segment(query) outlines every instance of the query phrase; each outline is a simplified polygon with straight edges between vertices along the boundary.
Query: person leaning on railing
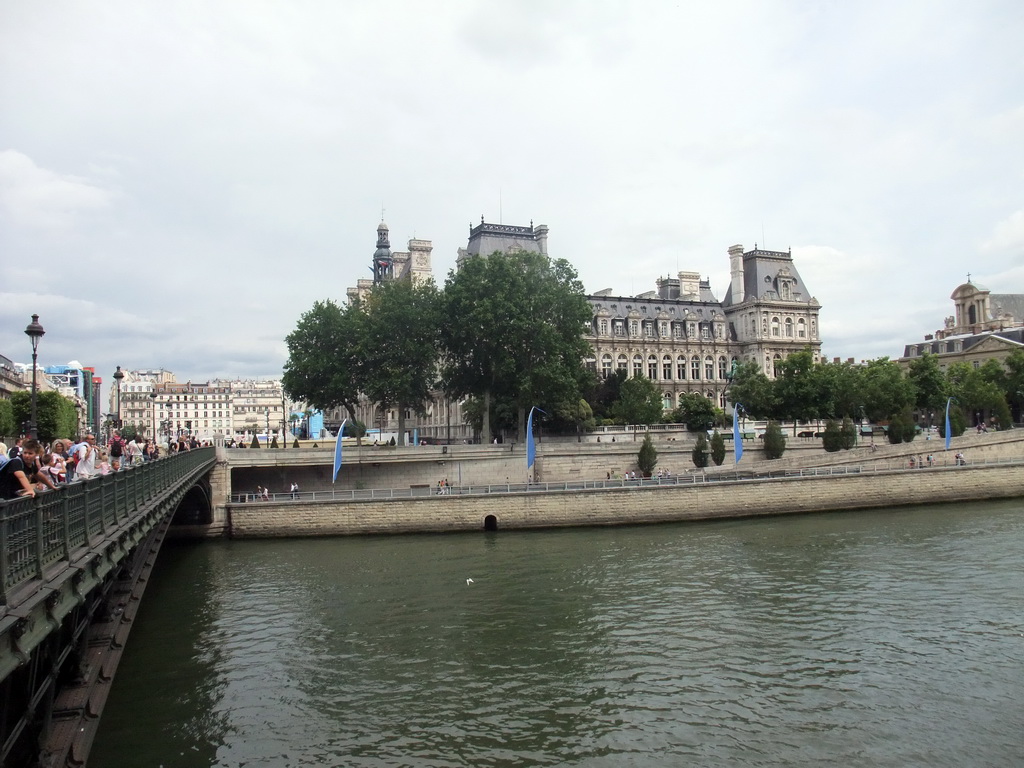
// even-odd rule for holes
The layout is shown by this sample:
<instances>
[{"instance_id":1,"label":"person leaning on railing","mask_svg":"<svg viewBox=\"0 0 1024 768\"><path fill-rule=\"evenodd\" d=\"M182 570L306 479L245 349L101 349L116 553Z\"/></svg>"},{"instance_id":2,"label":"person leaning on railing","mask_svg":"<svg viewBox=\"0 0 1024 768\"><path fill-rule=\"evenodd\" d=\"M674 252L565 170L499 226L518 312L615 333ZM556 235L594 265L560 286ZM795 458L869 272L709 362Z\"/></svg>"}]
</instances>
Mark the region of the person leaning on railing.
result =
<instances>
[{"instance_id":1,"label":"person leaning on railing","mask_svg":"<svg viewBox=\"0 0 1024 768\"><path fill-rule=\"evenodd\" d=\"M23 496L35 497L36 493L36 488L29 479L29 473L36 474L36 460L42 449L40 443L33 439L27 439L22 444L20 453L0 467L0 499L11 499Z\"/></svg>"}]
</instances>

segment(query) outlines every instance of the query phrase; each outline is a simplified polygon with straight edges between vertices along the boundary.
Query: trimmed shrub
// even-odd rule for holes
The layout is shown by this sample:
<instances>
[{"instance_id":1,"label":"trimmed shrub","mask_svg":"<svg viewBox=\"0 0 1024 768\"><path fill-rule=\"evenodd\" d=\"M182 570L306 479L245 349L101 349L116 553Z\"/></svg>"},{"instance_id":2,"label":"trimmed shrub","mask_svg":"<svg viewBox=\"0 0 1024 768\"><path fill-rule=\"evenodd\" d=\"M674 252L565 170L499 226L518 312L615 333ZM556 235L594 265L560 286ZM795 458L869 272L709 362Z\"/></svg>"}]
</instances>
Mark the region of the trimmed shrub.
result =
<instances>
[{"instance_id":1,"label":"trimmed shrub","mask_svg":"<svg viewBox=\"0 0 1024 768\"><path fill-rule=\"evenodd\" d=\"M785 450L785 437L777 421L770 421L764 434L763 439L765 457L770 460L778 459L782 456Z\"/></svg>"},{"instance_id":2,"label":"trimmed shrub","mask_svg":"<svg viewBox=\"0 0 1024 768\"><path fill-rule=\"evenodd\" d=\"M835 420L830 420L827 421L822 439L823 447L826 452L837 452L843 448L843 439L842 430Z\"/></svg>"},{"instance_id":3,"label":"trimmed shrub","mask_svg":"<svg viewBox=\"0 0 1024 768\"><path fill-rule=\"evenodd\" d=\"M637 455L637 461L638 467L644 477L650 477L657 464L658 454L651 440L650 433L647 433Z\"/></svg>"},{"instance_id":4,"label":"trimmed shrub","mask_svg":"<svg viewBox=\"0 0 1024 768\"><path fill-rule=\"evenodd\" d=\"M254 435L251 443L249 447L252 448L260 448L260 444L256 435Z\"/></svg>"},{"instance_id":5,"label":"trimmed shrub","mask_svg":"<svg viewBox=\"0 0 1024 768\"><path fill-rule=\"evenodd\" d=\"M711 459L716 466L721 466L724 461L726 453L725 441L722 435L716 429L710 441Z\"/></svg>"},{"instance_id":6,"label":"trimmed shrub","mask_svg":"<svg viewBox=\"0 0 1024 768\"><path fill-rule=\"evenodd\" d=\"M706 433L702 431L697 433L697 437L695 445L691 453L692 461L697 468L706 468L710 460L710 453Z\"/></svg>"},{"instance_id":7,"label":"trimmed shrub","mask_svg":"<svg viewBox=\"0 0 1024 768\"><path fill-rule=\"evenodd\" d=\"M855 447L857 442L857 432L855 424L851 418L847 415L843 420L840 430L841 434L841 439L840 443L843 450L849 450Z\"/></svg>"}]
</instances>

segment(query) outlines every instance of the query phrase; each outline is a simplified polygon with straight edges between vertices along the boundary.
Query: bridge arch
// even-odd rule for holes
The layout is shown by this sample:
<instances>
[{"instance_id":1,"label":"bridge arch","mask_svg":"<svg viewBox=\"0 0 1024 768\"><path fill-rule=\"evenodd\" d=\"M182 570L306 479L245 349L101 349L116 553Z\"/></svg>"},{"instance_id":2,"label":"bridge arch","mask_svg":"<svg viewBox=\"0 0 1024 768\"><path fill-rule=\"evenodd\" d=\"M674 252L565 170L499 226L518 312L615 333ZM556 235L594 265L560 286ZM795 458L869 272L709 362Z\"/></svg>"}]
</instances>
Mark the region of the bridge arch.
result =
<instances>
[{"instance_id":1,"label":"bridge arch","mask_svg":"<svg viewBox=\"0 0 1024 768\"><path fill-rule=\"evenodd\" d=\"M213 521L213 512L212 491L208 477L203 476L185 494L175 509L171 522L171 527L184 526L210 525Z\"/></svg>"}]
</instances>

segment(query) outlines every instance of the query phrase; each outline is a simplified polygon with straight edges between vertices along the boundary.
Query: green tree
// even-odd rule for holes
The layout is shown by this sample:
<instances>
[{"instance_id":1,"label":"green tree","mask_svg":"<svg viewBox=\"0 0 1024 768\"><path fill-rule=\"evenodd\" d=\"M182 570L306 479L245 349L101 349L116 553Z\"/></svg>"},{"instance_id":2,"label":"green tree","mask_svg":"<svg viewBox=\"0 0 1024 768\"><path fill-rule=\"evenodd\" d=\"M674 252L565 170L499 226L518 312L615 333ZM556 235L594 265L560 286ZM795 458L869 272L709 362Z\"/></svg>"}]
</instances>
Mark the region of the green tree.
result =
<instances>
[{"instance_id":1,"label":"green tree","mask_svg":"<svg viewBox=\"0 0 1024 768\"><path fill-rule=\"evenodd\" d=\"M443 295L443 315L446 319L441 329L442 379L447 395L458 398L472 396L483 400L481 429L485 442L490 440L491 399L504 398L515 409L518 434L524 437L527 410L535 404L552 413L555 404L574 401L580 394L580 384L585 378L583 361L591 349L582 336L583 327L593 319L582 284L568 261L549 259L546 255L523 251L470 258L448 277Z\"/></svg>"},{"instance_id":2,"label":"green tree","mask_svg":"<svg viewBox=\"0 0 1024 768\"><path fill-rule=\"evenodd\" d=\"M11 438L15 436L16 432L15 422L11 402L5 399L0 399L0 438Z\"/></svg>"},{"instance_id":3,"label":"green tree","mask_svg":"<svg viewBox=\"0 0 1024 768\"><path fill-rule=\"evenodd\" d=\"M842 449L842 432L839 424L833 419L829 419L826 423L822 439L823 447L826 452L837 452Z\"/></svg>"},{"instance_id":4,"label":"green tree","mask_svg":"<svg viewBox=\"0 0 1024 768\"><path fill-rule=\"evenodd\" d=\"M673 422L686 424L688 430L692 432L705 431L711 426L718 422L717 412L711 401L706 397L698 393L686 393L680 397L678 407L672 411L670 417Z\"/></svg>"},{"instance_id":5,"label":"green tree","mask_svg":"<svg viewBox=\"0 0 1024 768\"><path fill-rule=\"evenodd\" d=\"M41 442L46 443L58 438L70 438L78 433L78 421L77 410L71 401L54 390L37 392L37 432ZM11 408L16 430L20 429L20 425L29 421L31 413L31 393L25 391L13 392L10 400Z\"/></svg>"},{"instance_id":6,"label":"green tree","mask_svg":"<svg viewBox=\"0 0 1024 768\"><path fill-rule=\"evenodd\" d=\"M819 396L819 388L815 379L813 354L810 349L803 349L790 355L779 363L774 389L777 401L776 413L780 418L792 420L795 436L797 427L796 422L800 420L807 421L815 418L821 413L822 405Z\"/></svg>"},{"instance_id":7,"label":"green tree","mask_svg":"<svg viewBox=\"0 0 1024 768\"><path fill-rule=\"evenodd\" d=\"M366 317L359 345L362 365L362 389L370 400L380 404L381 408L396 407L398 412L398 428L401 444L405 445L405 425L407 408L421 413L437 380L438 341L440 318L440 304L436 287L432 281L417 283L407 280L390 280L373 287L365 302Z\"/></svg>"},{"instance_id":8,"label":"green tree","mask_svg":"<svg viewBox=\"0 0 1024 768\"><path fill-rule=\"evenodd\" d=\"M663 400L660 390L654 382L643 375L630 377L622 384L619 399L613 409L615 416L623 423L629 425L650 425L661 421L663 414ZM634 441L637 434L634 430Z\"/></svg>"},{"instance_id":9,"label":"green tree","mask_svg":"<svg viewBox=\"0 0 1024 768\"><path fill-rule=\"evenodd\" d=\"M764 453L766 458L770 460L776 459L781 457L785 450L786 439L777 421L771 420L769 423L763 436Z\"/></svg>"},{"instance_id":10,"label":"green tree","mask_svg":"<svg viewBox=\"0 0 1024 768\"><path fill-rule=\"evenodd\" d=\"M724 461L726 453L725 441L721 433L716 430L712 436L710 442L710 450L711 458L716 466L721 466Z\"/></svg>"},{"instance_id":11,"label":"green tree","mask_svg":"<svg viewBox=\"0 0 1024 768\"><path fill-rule=\"evenodd\" d=\"M855 447L857 440L857 431L854 422L849 416L845 416L842 421L842 425L840 429L840 444L842 449L849 450Z\"/></svg>"},{"instance_id":12,"label":"green tree","mask_svg":"<svg viewBox=\"0 0 1024 768\"><path fill-rule=\"evenodd\" d=\"M887 438L891 444L908 443L913 441L916 436L916 428L909 407L902 412L894 415L890 419L887 434Z\"/></svg>"},{"instance_id":13,"label":"green tree","mask_svg":"<svg viewBox=\"0 0 1024 768\"><path fill-rule=\"evenodd\" d=\"M756 362L749 361L736 366L733 379L728 390L728 398L731 403L742 405L745 413L754 419L770 418L775 415L777 402L773 383L766 375Z\"/></svg>"},{"instance_id":14,"label":"green tree","mask_svg":"<svg viewBox=\"0 0 1024 768\"><path fill-rule=\"evenodd\" d=\"M323 411L340 407L346 410L350 419L354 421L362 382L363 363L360 346L366 317L357 301L342 308L331 301L316 301L312 308L301 317L295 330L285 338L289 356L284 366L283 387L291 399L304 401L314 408Z\"/></svg>"},{"instance_id":15,"label":"green tree","mask_svg":"<svg viewBox=\"0 0 1024 768\"><path fill-rule=\"evenodd\" d=\"M948 384L946 376L939 366L937 356L926 352L924 355L911 361L907 375L915 390L915 407L923 413L934 414L945 408Z\"/></svg>"},{"instance_id":16,"label":"green tree","mask_svg":"<svg viewBox=\"0 0 1024 768\"><path fill-rule=\"evenodd\" d=\"M696 467L702 469L708 466L710 459L710 453L707 439L706 432L702 431L697 433L695 445L691 452L692 461Z\"/></svg>"},{"instance_id":17,"label":"green tree","mask_svg":"<svg viewBox=\"0 0 1024 768\"><path fill-rule=\"evenodd\" d=\"M873 421L881 421L896 413L900 413L915 402L915 391L913 383L905 376L899 364L884 357L867 362L862 371L862 385L863 406L868 417Z\"/></svg>"},{"instance_id":18,"label":"green tree","mask_svg":"<svg viewBox=\"0 0 1024 768\"><path fill-rule=\"evenodd\" d=\"M996 419L997 426L1000 430L1012 428L1013 423L1012 415L1005 398L997 403L993 410L993 415Z\"/></svg>"},{"instance_id":19,"label":"green tree","mask_svg":"<svg viewBox=\"0 0 1024 768\"><path fill-rule=\"evenodd\" d=\"M638 467L644 477L650 477L654 470L657 464L658 454L654 446L649 433L647 433L638 453L637 460Z\"/></svg>"},{"instance_id":20,"label":"green tree","mask_svg":"<svg viewBox=\"0 0 1024 768\"><path fill-rule=\"evenodd\" d=\"M816 365L812 370L812 379L814 383L815 399L819 406L816 416L838 420L847 416L856 417L860 415L860 408L863 403L862 388L862 368L849 362L833 363L826 362Z\"/></svg>"},{"instance_id":21,"label":"green tree","mask_svg":"<svg viewBox=\"0 0 1024 768\"><path fill-rule=\"evenodd\" d=\"M1003 361L1007 371L1005 381L1006 400L1010 405L1014 406L1019 420L1024 420L1024 350L1017 349L1011 352Z\"/></svg>"},{"instance_id":22,"label":"green tree","mask_svg":"<svg viewBox=\"0 0 1024 768\"><path fill-rule=\"evenodd\" d=\"M1005 401L1003 389L997 382L1000 378L997 372L987 364L977 369L966 363L953 363L947 371L949 392L954 398L954 407L959 408L965 417L965 423L972 424L985 420L988 413L995 410L1001 401Z\"/></svg>"},{"instance_id":23,"label":"green tree","mask_svg":"<svg viewBox=\"0 0 1024 768\"><path fill-rule=\"evenodd\" d=\"M598 382L595 388L592 401L593 411L595 419L614 419L613 411L615 402L619 399L621 387L628 377L627 369L617 369L609 375Z\"/></svg>"}]
</instances>

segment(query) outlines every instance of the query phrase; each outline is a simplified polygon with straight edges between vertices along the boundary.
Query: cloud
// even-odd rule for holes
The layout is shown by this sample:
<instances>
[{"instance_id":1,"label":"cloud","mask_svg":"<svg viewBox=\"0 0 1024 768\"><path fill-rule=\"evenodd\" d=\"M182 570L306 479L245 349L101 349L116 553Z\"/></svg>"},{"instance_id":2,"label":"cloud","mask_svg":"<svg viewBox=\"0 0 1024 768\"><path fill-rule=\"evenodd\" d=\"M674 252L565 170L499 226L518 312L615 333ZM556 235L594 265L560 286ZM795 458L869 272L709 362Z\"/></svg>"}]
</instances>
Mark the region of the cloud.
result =
<instances>
[{"instance_id":1,"label":"cloud","mask_svg":"<svg viewBox=\"0 0 1024 768\"><path fill-rule=\"evenodd\" d=\"M988 252L1009 253L1019 260L1024 260L1024 209L1020 209L998 223L993 229L990 236L981 244L981 249Z\"/></svg>"},{"instance_id":2,"label":"cloud","mask_svg":"<svg viewBox=\"0 0 1024 768\"><path fill-rule=\"evenodd\" d=\"M9 149L0 152L0 212L12 226L43 230L64 229L70 227L82 216L107 209L111 204L114 193L81 177L60 173L40 167L28 155Z\"/></svg>"}]
</instances>

